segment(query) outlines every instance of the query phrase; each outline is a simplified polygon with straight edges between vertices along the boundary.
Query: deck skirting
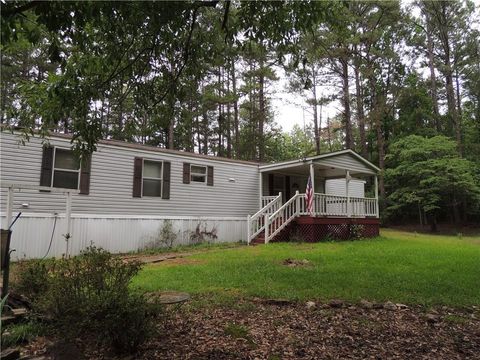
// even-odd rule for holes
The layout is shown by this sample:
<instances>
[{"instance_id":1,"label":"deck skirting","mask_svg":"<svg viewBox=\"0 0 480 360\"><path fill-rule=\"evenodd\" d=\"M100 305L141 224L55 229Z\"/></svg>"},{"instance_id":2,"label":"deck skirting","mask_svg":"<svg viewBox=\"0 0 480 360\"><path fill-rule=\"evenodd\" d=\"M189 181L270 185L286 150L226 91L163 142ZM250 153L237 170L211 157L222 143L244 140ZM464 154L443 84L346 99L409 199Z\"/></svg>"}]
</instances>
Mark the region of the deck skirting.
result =
<instances>
[{"instance_id":1,"label":"deck skirting","mask_svg":"<svg viewBox=\"0 0 480 360\"><path fill-rule=\"evenodd\" d=\"M379 229L380 221L376 218L330 218L322 217L300 216L290 223L281 233L277 235L274 241L294 241L317 242L331 240L346 240L360 238L369 238L379 236Z\"/></svg>"}]
</instances>

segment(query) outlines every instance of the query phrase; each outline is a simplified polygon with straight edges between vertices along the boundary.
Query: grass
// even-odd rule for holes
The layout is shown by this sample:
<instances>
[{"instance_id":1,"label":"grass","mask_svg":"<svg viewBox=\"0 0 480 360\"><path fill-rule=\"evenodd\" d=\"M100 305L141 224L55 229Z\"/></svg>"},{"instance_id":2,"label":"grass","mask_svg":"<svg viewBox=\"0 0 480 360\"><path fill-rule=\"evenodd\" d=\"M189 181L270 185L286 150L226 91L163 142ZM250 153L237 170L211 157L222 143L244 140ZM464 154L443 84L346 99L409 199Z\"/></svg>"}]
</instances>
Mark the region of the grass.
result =
<instances>
[{"instance_id":1,"label":"grass","mask_svg":"<svg viewBox=\"0 0 480 360\"><path fill-rule=\"evenodd\" d=\"M2 348L6 348L28 342L32 339L44 333L45 333L45 328L42 324L32 321L25 322L16 324L12 324L2 328L2 337L1 342Z\"/></svg>"},{"instance_id":2,"label":"grass","mask_svg":"<svg viewBox=\"0 0 480 360\"><path fill-rule=\"evenodd\" d=\"M174 290L184 291L197 295L206 295L211 302L233 302L239 297L282 298L296 300L307 300L316 299L324 301L334 298L355 302L365 299L372 301L391 301L409 304L419 304L427 306L444 305L459 307L480 304L480 237L439 236L384 230L381 237L367 240L310 244L306 243L281 243L252 247L245 246L232 249L215 248L192 255L185 264L179 263L175 264L163 263L147 265L135 279L133 285L141 291ZM287 267L281 262L288 258L311 261L309 266Z\"/></svg>"}]
</instances>

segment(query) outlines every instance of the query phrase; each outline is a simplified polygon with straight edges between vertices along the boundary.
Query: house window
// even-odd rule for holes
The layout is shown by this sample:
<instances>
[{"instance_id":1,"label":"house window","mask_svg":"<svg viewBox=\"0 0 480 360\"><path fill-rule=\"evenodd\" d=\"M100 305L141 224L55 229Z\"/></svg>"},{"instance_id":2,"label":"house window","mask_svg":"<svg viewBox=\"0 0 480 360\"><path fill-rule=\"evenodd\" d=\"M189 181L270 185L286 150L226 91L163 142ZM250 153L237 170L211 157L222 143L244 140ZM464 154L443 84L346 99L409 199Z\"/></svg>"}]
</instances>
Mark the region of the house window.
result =
<instances>
[{"instance_id":1,"label":"house window","mask_svg":"<svg viewBox=\"0 0 480 360\"><path fill-rule=\"evenodd\" d=\"M190 172L190 180L193 182L197 182L206 183L207 175L207 167L205 166L191 165Z\"/></svg>"},{"instance_id":2,"label":"house window","mask_svg":"<svg viewBox=\"0 0 480 360\"><path fill-rule=\"evenodd\" d=\"M78 189L79 183L80 165L78 159L74 156L73 151L59 148L55 148L54 157L54 164L52 176L52 186L57 188L61 188Z\"/></svg>"},{"instance_id":3,"label":"house window","mask_svg":"<svg viewBox=\"0 0 480 360\"><path fill-rule=\"evenodd\" d=\"M142 181L142 196L161 197L162 191L162 162L150 161L144 160L143 172Z\"/></svg>"}]
</instances>

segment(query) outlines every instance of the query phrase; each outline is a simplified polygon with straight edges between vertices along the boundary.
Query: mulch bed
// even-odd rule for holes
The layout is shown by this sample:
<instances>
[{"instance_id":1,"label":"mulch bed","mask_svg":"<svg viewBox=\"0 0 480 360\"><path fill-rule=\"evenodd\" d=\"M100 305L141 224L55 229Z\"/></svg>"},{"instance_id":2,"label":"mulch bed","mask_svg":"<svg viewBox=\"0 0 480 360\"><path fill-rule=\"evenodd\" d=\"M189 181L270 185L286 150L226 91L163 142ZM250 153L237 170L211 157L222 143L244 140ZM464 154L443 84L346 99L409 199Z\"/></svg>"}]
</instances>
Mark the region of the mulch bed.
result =
<instances>
[{"instance_id":1,"label":"mulch bed","mask_svg":"<svg viewBox=\"0 0 480 360\"><path fill-rule=\"evenodd\" d=\"M210 306L199 309L186 305L178 311L167 321L159 324L159 334L146 343L132 359L346 359L480 359L480 309L474 307L463 310L452 310L445 307L427 311L420 307L409 307L399 304L375 304L363 302L359 305L351 306L341 301L333 301L329 304L307 303L254 299L249 301L239 301L233 306ZM99 349L86 351L86 358L110 358L99 354Z\"/></svg>"}]
</instances>

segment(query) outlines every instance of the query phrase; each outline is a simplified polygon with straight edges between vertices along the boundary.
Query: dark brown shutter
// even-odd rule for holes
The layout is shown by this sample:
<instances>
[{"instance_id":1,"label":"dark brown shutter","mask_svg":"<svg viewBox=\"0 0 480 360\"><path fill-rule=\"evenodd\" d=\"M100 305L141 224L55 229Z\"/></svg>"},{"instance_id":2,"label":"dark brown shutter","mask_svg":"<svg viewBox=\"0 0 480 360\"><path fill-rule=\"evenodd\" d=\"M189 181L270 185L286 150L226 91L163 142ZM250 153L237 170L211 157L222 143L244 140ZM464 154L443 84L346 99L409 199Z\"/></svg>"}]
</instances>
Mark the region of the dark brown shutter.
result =
<instances>
[{"instance_id":1,"label":"dark brown shutter","mask_svg":"<svg viewBox=\"0 0 480 360\"><path fill-rule=\"evenodd\" d=\"M143 158L135 157L134 162L134 166L133 187L133 192L132 196L135 197L141 197L142 195L142 178L143 162Z\"/></svg>"},{"instance_id":2,"label":"dark brown shutter","mask_svg":"<svg viewBox=\"0 0 480 360\"><path fill-rule=\"evenodd\" d=\"M164 160L163 165L163 178L162 195L162 199L170 199L170 181L171 167L171 163L169 162L165 162Z\"/></svg>"},{"instance_id":3,"label":"dark brown shutter","mask_svg":"<svg viewBox=\"0 0 480 360\"><path fill-rule=\"evenodd\" d=\"M268 174L268 182L269 190L268 188L269 194L269 196L274 196L274 174Z\"/></svg>"},{"instance_id":4,"label":"dark brown shutter","mask_svg":"<svg viewBox=\"0 0 480 360\"><path fill-rule=\"evenodd\" d=\"M285 196L286 200L289 200L291 196L291 191L290 176L286 176L285 179Z\"/></svg>"},{"instance_id":5,"label":"dark brown shutter","mask_svg":"<svg viewBox=\"0 0 480 360\"><path fill-rule=\"evenodd\" d=\"M207 169L207 186L213 186L214 184L214 170L213 166L208 166Z\"/></svg>"},{"instance_id":6,"label":"dark brown shutter","mask_svg":"<svg viewBox=\"0 0 480 360\"><path fill-rule=\"evenodd\" d=\"M51 186L53 166L53 158L54 148L52 147L44 147L43 150L42 162L40 178L40 186L45 186L49 187Z\"/></svg>"},{"instance_id":7,"label":"dark brown shutter","mask_svg":"<svg viewBox=\"0 0 480 360\"><path fill-rule=\"evenodd\" d=\"M82 161L81 167L80 178L80 194L83 194L88 195L89 193L90 182L91 164L91 155L87 155Z\"/></svg>"},{"instance_id":8,"label":"dark brown shutter","mask_svg":"<svg viewBox=\"0 0 480 360\"><path fill-rule=\"evenodd\" d=\"M190 163L183 163L183 183L185 184L189 184L190 182Z\"/></svg>"}]
</instances>

